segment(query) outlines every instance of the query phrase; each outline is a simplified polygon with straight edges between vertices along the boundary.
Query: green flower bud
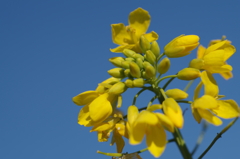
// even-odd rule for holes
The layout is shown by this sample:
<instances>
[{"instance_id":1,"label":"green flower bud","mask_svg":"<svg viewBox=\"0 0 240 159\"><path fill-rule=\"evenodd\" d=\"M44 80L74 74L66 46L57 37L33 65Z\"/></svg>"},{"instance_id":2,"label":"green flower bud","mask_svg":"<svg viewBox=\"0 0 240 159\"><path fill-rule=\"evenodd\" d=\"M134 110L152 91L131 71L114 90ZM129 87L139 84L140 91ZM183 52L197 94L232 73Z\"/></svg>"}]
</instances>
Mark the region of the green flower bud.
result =
<instances>
[{"instance_id":1,"label":"green flower bud","mask_svg":"<svg viewBox=\"0 0 240 159\"><path fill-rule=\"evenodd\" d=\"M156 57L151 50L147 50L146 53L146 60L152 64L153 66L156 62Z\"/></svg>"},{"instance_id":2,"label":"green flower bud","mask_svg":"<svg viewBox=\"0 0 240 159\"><path fill-rule=\"evenodd\" d=\"M186 92L179 89L170 89L166 91L165 94L170 98L172 98L176 100L180 100L184 99L188 97L188 94Z\"/></svg>"},{"instance_id":3,"label":"green flower bud","mask_svg":"<svg viewBox=\"0 0 240 159\"><path fill-rule=\"evenodd\" d=\"M126 57L133 57L134 53L135 54L137 53L132 50L126 49L125 50L124 48L123 53Z\"/></svg>"},{"instance_id":4,"label":"green flower bud","mask_svg":"<svg viewBox=\"0 0 240 159\"><path fill-rule=\"evenodd\" d=\"M137 78L139 79L134 79L133 82L133 86L136 87L143 87L145 83L145 82L143 78Z\"/></svg>"},{"instance_id":5,"label":"green flower bud","mask_svg":"<svg viewBox=\"0 0 240 159\"><path fill-rule=\"evenodd\" d=\"M156 57L158 57L160 54L160 48L157 42L158 41L153 41L151 45L151 51L153 52Z\"/></svg>"},{"instance_id":6,"label":"green flower bud","mask_svg":"<svg viewBox=\"0 0 240 159\"><path fill-rule=\"evenodd\" d=\"M149 41L146 39L148 38L146 38L142 35L140 38L140 42L139 40L140 47L143 53L144 53L148 50L150 49L151 45Z\"/></svg>"},{"instance_id":7,"label":"green flower bud","mask_svg":"<svg viewBox=\"0 0 240 159\"><path fill-rule=\"evenodd\" d=\"M150 65L146 67L145 70L146 74L145 74L147 78L151 78L155 76L156 72L155 68L151 65Z\"/></svg>"},{"instance_id":8,"label":"green flower bud","mask_svg":"<svg viewBox=\"0 0 240 159\"><path fill-rule=\"evenodd\" d=\"M130 75L130 69L126 69L125 71L124 69L124 73L125 77L130 77L131 73Z\"/></svg>"},{"instance_id":9,"label":"green flower bud","mask_svg":"<svg viewBox=\"0 0 240 159\"><path fill-rule=\"evenodd\" d=\"M121 94L126 91L127 87L126 87L125 83L121 82L119 82L115 84L109 89L109 93L112 94L118 95Z\"/></svg>"},{"instance_id":10,"label":"green flower bud","mask_svg":"<svg viewBox=\"0 0 240 159\"><path fill-rule=\"evenodd\" d=\"M148 107L147 108L148 111L153 111L158 110L163 108L161 104L154 104Z\"/></svg>"},{"instance_id":11,"label":"green flower bud","mask_svg":"<svg viewBox=\"0 0 240 159\"><path fill-rule=\"evenodd\" d=\"M129 63L130 65L131 61L123 61L122 64L122 68L128 69L129 67Z\"/></svg>"},{"instance_id":12,"label":"green flower bud","mask_svg":"<svg viewBox=\"0 0 240 159\"><path fill-rule=\"evenodd\" d=\"M201 59L194 59L190 62L189 67L191 68L202 69L203 65L204 65L204 61Z\"/></svg>"},{"instance_id":13,"label":"green flower bud","mask_svg":"<svg viewBox=\"0 0 240 159\"><path fill-rule=\"evenodd\" d=\"M140 78L141 76L141 72L139 67L135 62L131 62L129 66L130 70L130 74L134 77L136 78Z\"/></svg>"},{"instance_id":14,"label":"green flower bud","mask_svg":"<svg viewBox=\"0 0 240 159\"><path fill-rule=\"evenodd\" d=\"M140 68L143 68L143 60L141 58L137 58L136 61L136 62Z\"/></svg>"},{"instance_id":15,"label":"green flower bud","mask_svg":"<svg viewBox=\"0 0 240 159\"><path fill-rule=\"evenodd\" d=\"M125 57L125 61L127 61L134 62L136 60L134 58L130 57L126 58Z\"/></svg>"},{"instance_id":16,"label":"green flower bud","mask_svg":"<svg viewBox=\"0 0 240 159\"><path fill-rule=\"evenodd\" d=\"M124 58L122 57L112 57L114 58L110 58L109 61L114 65L117 67L121 67L121 65L124 60Z\"/></svg>"},{"instance_id":17,"label":"green flower bud","mask_svg":"<svg viewBox=\"0 0 240 159\"><path fill-rule=\"evenodd\" d=\"M201 74L199 70L194 68L186 68L182 69L182 70L178 72L177 77L178 79L185 80L192 80L197 78L200 77Z\"/></svg>"},{"instance_id":18,"label":"green flower bud","mask_svg":"<svg viewBox=\"0 0 240 159\"><path fill-rule=\"evenodd\" d=\"M144 60L143 65L143 66L145 70L147 66L152 66L149 62L145 61Z\"/></svg>"},{"instance_id":19,"label":"green flower bud","mask_svg":"<svg viewBox=\"0 0 240 159\"><path fill-rule=\"evenodd\" d=\"M124 78L125 77L124 72L125 71L121 68L114 68L110 70L108 70L108 73L112 76L116 78Z\"/></svg>"},{"instance_id":20,"label":"green flower bud","mask_svg":"<svg viewBox=\"0 0 240 159\"><path fill-rule=\"evenodd\" d=\"M166 56L165 58L161 60L162 61L158 64L157 69L157 70L160 74L164 74L169 70L170 66L170 61Z\"/></svg>"},{"instance_id":21,"label":"green flower bud","mask_svg":"<svg viewBox=\"0 0 240 159\"><path fill-rule=\"evenodd\" d=\"M131 88L135 87L133 85L133 80L129 79L126 79L125 84L127 87Z\"/></svg>"}]
</instances>

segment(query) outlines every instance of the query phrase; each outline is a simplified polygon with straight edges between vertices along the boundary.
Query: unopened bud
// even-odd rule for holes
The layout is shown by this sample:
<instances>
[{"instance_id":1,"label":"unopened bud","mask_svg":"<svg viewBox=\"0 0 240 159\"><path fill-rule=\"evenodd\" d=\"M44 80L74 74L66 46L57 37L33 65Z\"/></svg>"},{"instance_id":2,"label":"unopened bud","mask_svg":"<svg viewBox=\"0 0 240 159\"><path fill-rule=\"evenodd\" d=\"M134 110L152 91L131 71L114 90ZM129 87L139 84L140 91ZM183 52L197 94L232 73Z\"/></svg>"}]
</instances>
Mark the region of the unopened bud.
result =
<instances>
[{"instance_id":1,"label":"unopened bud","mask_svg":"<svg viewBox=\"0 0 240 159\"><path fill-rule=\"evenodd\" d=\"M125 61L127 61L134 62L136 60L134 58L130 57L126 58L125 57Z\"/></svg>"},{"instance_id":2,"label":"unopened bud","mask_svg":"<svg viewBox=\"0 0 240 159\"><path fill-rule=\"evenodd\" d=\"M146 67L145 70L146 74L145 74L147 78L151 78L155 76L156 72L155 68L151 65L150 65Z\"/></svg>"},{"instance_id":3,"label":"unopened bud","mask_svg":"<svg viewBox=\"0 0 240 159\"><path fill-rule=\"evenodd\" d=\"M139 78L141 77L141 72L139 67L135 62L131 62L129 66L130 70L130 74L134 77Z\"/></svg>"},{"instance_id":4,"label":"unopened bud","mask_svg":"<svg viewBox=\"0 0 240 159\"><path fill-rule=\"evenodd\" d=\"M158 57L160 54L160 48L157 42L158 41L153 41L151 45L151 51L153 52L156 57Z\"/></svg>"},{"instance_id":5,"label":"unopened bud","mask_svg":"<svg viewBox=\"0 0 240 159\"><path fill-rule=\"evenodd\" d=\"M137 58L136 61L136 62L140 68L143 68L143 60L141 58Z\"/></svg>"},{"instance_id":6,"label":"unopened bud","mask_svg":"<svg viewBox=\"0 0 240 159\"><path fill-rule=\"evenodd\" d=\"M178 79L185 80L193 80L199 77L200 77L201 74L199 70L194 68L186 68L182 69L182 70L178 72L177 77Z\"/></svg>"},{"instance_id":7,"label":"unopened bud","mask_svg":"<svg viewBox=\"0 0 240 159\"><path fill-rule=\"evenodd\" d=\"M130 77L131 73L130 75L130 69L126 69L125 71L124 69L124 74L126 77Z\"/></svg>"},{"instance_id":8,"label":"unopened bud","mask_svg":"<svg viewBox=\"0 0 240 159\"><path fill-rule=\"evenodd\" d=\"M110 58L109 61L114 65L117 67L121 67L121 65L124 60L124 58L122 57L112 57L114 58Z\"/></svg>"},{"instance_id":9,"label":"unopened bud","mask_svg":"<svg viewBox=\"0 0 240 159\"><path fill-rule=\"evenodd\" d=\"M126 86L123 82L119 82L115 84L109 89L109 93L112 94L118 95L121 94L126 91L127 87Z\"/></svg>"},{"instance_id":10,"label":"unopened bud","mask_svg":"<svg viewBox=\"0 0 240 159\"><path fill-rule=\"evenodd\" d=\"M135 87L133 85L133 80L129 79L126 79L125 84L127 87L131 88Z\"/></svg>"},{"instance_id":11,"label":"unopened bud","mask_svg":"<svg viewBox=\"0 0 240 159\"><path fill-rule=\"evenodd\" d=\"M108 73L112 76L116 78L124 78L125 77L124 72L125 71L121 68L114 68L108 71Z\"/></svg>"},{"instance_id":12,"label":"unopened bud","mask_svg":"<svg viewBox=\"0 0 240 159\"><path fill-rule=\"evenodd\" d=\"M144 54L147 50L149 50L151 46L151 45L149 41L146 39L148 38L146 38L142 35L140 38L140 43L139 41L140 47L141 49Z\"/></svg>"},{"instance_id":13,"label":"unopened bud","mask_svg":"<svg viewBox=\"0 0 240 159\"><path fill-rule=\"evenodd\" d=\"M162 60L160 60L162 61L158 64L157 69L160 74L164 74L169 70L170 66L170 62L169 58L165 57L167 58L165 58Z\"/></svg>"},{"instance_id":14,"label":"unopened bud","mask_svg":"<svg viewBox=\"0 0 240 159\"><path fill-rule=\"evenodd\" d=\"M143 62L144 58L141 54L137 54L137 53L133 55L134 60L135 59L140 58Z\"/></svg>"},{"instance_id":15,"label":"unopened bud","mask_svg":"<svg viewBox=\"0 0 240 159\"><path fill-rule=\"evenodd\" d=\"M133 57L134 53L135 54L137 53L133 51L128 49L124 49L123 52L123 54L127 57Z\"/></svg>"},{"instance_id":16,"label":"unopened bud","mask_svg":"<svg viewBox=\"0 0 240 159\"><path fill-rule=\"evenodd\" d=\"M145 83L143 78L137 78L139 79L134 79L133 82L133 86L136 87L143 87Z\"/></svg>"},{"instance_id":17,"label":"unopened bud","mask_svg":"<svg viewBox=\"0 0 240 159\"><path fill-rule=\"evenodd\" d=\"M146 60L152 64L153 66L156 62L156 57L151 50L147 50L146 53Z\"/></svg>"},{"instance_id":18,"label":"unopened bud","mask_svg":"<svg viewBox=\"0 0 240 159\"><path fill-rule=\"evenodd\" d=\"M147 108L148 111L154 111L160 109L162 109L162 105L160 104L154 104L148 107Z\"/></svg>"},{"instance_id":19,"label":"unopened bud","mask_svg":"<svg viewBox=\"0 0 240 159\"><path fill-rule=\"evenodd\" d=\"M129 68L129 64L132 62L129 61L124 61L121 63L122 67L123 68L128 69Z\"/></svg>"},{"instance_id":20,"label":"unopened bud","mask_svg":"<svg viewBox=\"0 0 240 159\"><path fill-rule=\"evenodd\" d=\"M147 66L152 66L149 62L145 61L143 63L143 67L146 69Z\"/></svg>"},{"instance_id":21,"label":"unopened bud","mask_svg":"<svg viewBox=\"0 0 240 159\"><path fill-rule=\"evenodd\" d=\"M165 94L170 98L172 98L176 100L180 100L184 99L188 97L188 94L186 92L179 89L170 89L166 91Z\"/></svg>"},{"instance_id":22,"label":"unopened bud","mask_svg":"<svg viewBox=\"0 0 240 159\"><path fill-rule=\"evenodd\" d=\"M204 61L201 59L195 59L191 60L191 61L189 65L190 68L202 69L203 65L204 65Z\"/></svg>"}]
</instances>

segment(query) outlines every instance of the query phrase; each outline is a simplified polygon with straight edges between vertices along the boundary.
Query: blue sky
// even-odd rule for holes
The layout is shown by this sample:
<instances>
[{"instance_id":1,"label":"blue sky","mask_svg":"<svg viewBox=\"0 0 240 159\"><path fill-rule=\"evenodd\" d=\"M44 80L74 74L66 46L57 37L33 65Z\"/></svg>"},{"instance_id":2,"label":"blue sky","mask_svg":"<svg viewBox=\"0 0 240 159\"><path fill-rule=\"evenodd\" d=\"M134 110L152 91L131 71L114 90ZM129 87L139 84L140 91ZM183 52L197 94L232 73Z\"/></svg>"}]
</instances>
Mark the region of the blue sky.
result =
<instances>
[{"instance_id":1,"label":"blue sky","mask_svg":"<svg viewBox=\"0 0 240 159\"><path fill-rule=\"evenodd\" d=\"M239 19L240 11L240 1L232 0L226 1L222 0L182 1L173 0L165 1L142 1L138 0L124 1L76 1L53 0L37 1L23 0L21 1L0 1L0 8L0 62L1 73L0 92L1 103L0 110L0 158L5 159L51 159L55 158L62 159L96 158L100 159L111 158L96 153L97 150L108 152L115 152L115 146L110 147L109 142L103 143L98 143L96 133L89 133L90 128L86 128L77 124L77 117L80 107L73 104L71 98L82 92L95 89L98 83L109 77L106 71L114 67L107 61L110 57L119 56L108 50L117 46L111 42L111 24L123 22L127 25L128 14L140 6L149 12L152 19L149 31L153 30L158 33L160 37L158 41L162 48L172 39L182 34L194 34L199 35L201 44L206 46L211 39L218 39L225 35L238 50L240 48L240 23ZM205 157L207 159L217 158L222 159L228 158L235 159L239 158L240 142L240 122L238 122L220 139ZM220 87L220 93L226 95L226 99L235 99L239 104L239 63L240 55L237 51L228 62L233 66L234 78L226 81L216 74L216 79ZM182 132L190 150L192 149L202 126L198 124L192 118L189 108L185 115L185 125ZM201 146L193 157L196 158L202 153L216 135L231 120L224 120L223 126L218 127L210 126ZM174 144L170 143L161 158L181 158L177 148ZM187 66L190 59L197 55L194 50L190 56L179 59L174 59L172 63L177 68ZM131 102L135 90L124 94L123 110L127 109ZM145 143L139 146L126 146L123 152L133 152L145 147ZM185 83L174 81L173 86L183 88ZM153 158L147 151L140 155L145 159ZM141 97L142 102L148 102L151 94ZM182 105L183 110L189 105ZM170 140L172 134L168 134ZM173 65L173 74L175 74Z\"/></svg>"}]
</instances>

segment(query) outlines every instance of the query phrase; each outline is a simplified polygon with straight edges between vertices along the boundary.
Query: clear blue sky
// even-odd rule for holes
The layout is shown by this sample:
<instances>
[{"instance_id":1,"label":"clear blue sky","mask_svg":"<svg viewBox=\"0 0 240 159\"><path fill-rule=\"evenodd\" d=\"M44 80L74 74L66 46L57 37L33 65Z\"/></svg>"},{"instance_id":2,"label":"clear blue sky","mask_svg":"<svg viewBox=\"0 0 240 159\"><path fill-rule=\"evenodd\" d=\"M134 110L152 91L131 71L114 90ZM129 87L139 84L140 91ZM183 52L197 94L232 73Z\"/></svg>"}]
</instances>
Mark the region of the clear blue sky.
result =
<instances>
[{"instance_id":1,"label":"clear blue sky","mask_svg":"<svg viewBox=\"0 0 240 159\"><path fill-rule=\"evenodd\" d=\"M175 37L181 34L198 34L201 38L201 43L206 46L211 39L219 39L222 35L226 35L236 48L240 50L240 18L240 1L234 0L207 0L197 1L187 0L183 1L173 0L165 1L161 0L142 1L138 0L124 1L109 0L97 1L90 0L86 1L74 0L70 1L54 0L32 1L34 0L10 1L5 0L0 2L0 91L1 104L0 109L0 159L66 159L95 158L100 159L111 158L96 153L97 150L108 152L115 152L115 146L110 147L108 143L98 143L96 133L89 133L90 128L86 128L77 124L77 117L80 107L73 104L71 98L76 95L87 90L93 90L99 82L109 77L106 71L114 67L107 61L111 57L118 56L108 50L117 46L112 43L110 24L122 22L126 24L129 13L139 7L148 10L152 18L151 25L149 31L153 30L158 33L160 37L158 41L162 47ZM207 159L227 159L238 159L240 147L240 120L221 138L205 157ZM215 76L220 88L220 93L226 95L226 99L233 98L240 104L239 91L239 83L240 79L239 68L240 56L238 50L233 57L227 62L233 66L234 78L226 81L219 76ZM197 137L201 128L193 119L189 109L185 115L185 125L182 132L190 149L194 146ZM231 120L224 120L224 125L219 127L210 126L202 145L198 150L194 158L198 157L215 136ZM170 143L161 158L181 158L177 148L174 144ZM188 60L196 56L195 50L189 57L174 60L175 67L184 67L188 66ZM123 110L126 110L132 99L133 93L125 93ZM145 143L139 146L127 146L124 151L133 152L145 147ZM141 158L154 158L147 152L143 152ZM186 83L182 84L175 81L175 87L183 88ZM141 100L147 103L149 99L147 95ZM183 109L189 105L182 105ZM167 137L171 139L171 133Z\"/></svg>"}]
</instances>

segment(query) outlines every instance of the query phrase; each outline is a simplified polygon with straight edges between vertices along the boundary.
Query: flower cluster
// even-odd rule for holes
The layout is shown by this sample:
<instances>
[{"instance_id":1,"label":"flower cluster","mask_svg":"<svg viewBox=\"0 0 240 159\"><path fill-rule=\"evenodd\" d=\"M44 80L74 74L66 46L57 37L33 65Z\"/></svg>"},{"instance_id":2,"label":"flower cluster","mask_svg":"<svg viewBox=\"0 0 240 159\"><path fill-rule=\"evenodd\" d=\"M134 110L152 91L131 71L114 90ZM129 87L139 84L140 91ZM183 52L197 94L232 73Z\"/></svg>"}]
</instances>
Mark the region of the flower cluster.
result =
<instances>
[{"instance_id":1,"label":"flower cluster","mask_svg":"<svg viewBox=\"0 0 240 159\"><path fill-rule=\"evenodd\" d=\"M218 73L226 79L232 78L232 67L225 62L236 52L235 47L224 37L219 40L212 40L207 48L200 45L199 36L195 35L181 35L175 38L166 45L161 53L157 40L159 35L154 32L146 33L150 24L151 19L149 13L141 7L130 13L128 27L121 23L117 24L112 24L112 41L119 46L109 51L123 54L123 56L112 57L108 60L116 67L108 70L110 78L100 83L95 90L86 91L72 98L76 105L83 106L79 113L78 120L78 124L88 127L92 127L91 132L96 131L98 135L98 142L106 142L111 137L111 145L116 144L118 154L122 152L125 144L124 138L128 140L131 145L140 144L145 136L147 148L154 157L159 157L164 151L168 142L166 131L173 133L176 137L178 129L183 128L184 122L183 111L178 103L188 103L197 122L200 123L202 119L216 126L223 124L221 118L226 119L239 117L240 113L240 108L233 99L223 100L224 95L219 95L219 88L213 74ZM189 67L180 69L176 74L165 76L163 75L169 71L171 65L170 58L179 58L188 55L197 47L197 58L189 61ZM174 78L181 80L189 81L199 79L201 79L193 94L193 100L187 100L188 96L187 92L178 88L165 89ZM132 104L128 107L126 116L119 109L122 104L122 94L130 88L140 88L140 91L134 96ZM142 108L136 107L136 102L139 95L147 90L155 93L154 97ZM204 86L204 95L200 96L200 91ZM161 85L165 79L170 79L165 85ZM157 100L159 104L153 104L154 100Z\"/></svg>"}]
</instances>

